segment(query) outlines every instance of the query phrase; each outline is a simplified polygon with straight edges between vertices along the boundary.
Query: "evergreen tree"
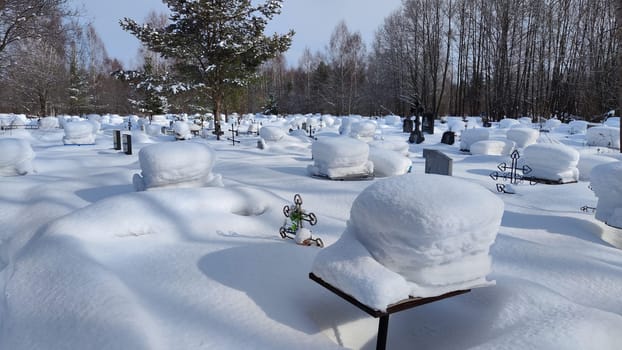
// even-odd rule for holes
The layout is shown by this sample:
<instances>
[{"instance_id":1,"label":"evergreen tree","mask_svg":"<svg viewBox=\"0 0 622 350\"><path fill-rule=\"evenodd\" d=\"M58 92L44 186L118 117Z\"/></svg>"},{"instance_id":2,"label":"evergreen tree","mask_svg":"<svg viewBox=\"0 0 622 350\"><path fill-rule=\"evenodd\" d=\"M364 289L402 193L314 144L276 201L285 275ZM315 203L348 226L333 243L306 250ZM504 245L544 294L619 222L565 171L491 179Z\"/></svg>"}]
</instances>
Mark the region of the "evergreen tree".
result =
<instances>
[{"instance_id":1,"label":"evergreen tree","mask_svg":"<svg viewBox=\"0 0 622 350\"><path fill-rule=\"evenodd\" d=\"M254 6L250 0L164 0L171 13L170 17L171 23L163 28L157 28L147 25L141 25L130 19L126 18L120 22L123 29L133 34L151 50L159 53L165 57L175 59L177 71L190 86L203 89L212 104L215 117L215 133L219 139L220 133L220 117L226 92L231 88L245 86L255 74L258 67L267 60L287 50L291 44L293 30L284 35L273 34L270 38L264 34L265 26L275 15L280 13L282 0L268 0L264 3Z\"/></svg>"},{"instance_id":2,"label":"evergreen tree","mask_svg":"<svg viewBox=\"0 0 622 350\"><path fill-rule=\"evenodd\" d=\"M71 44L71 55L69 69L68 108L69 113L79 115L87 109L89 103L88 84L84 70L84 69L79 66L77 51L75 42Z\"/></svg>"}]
</instances>

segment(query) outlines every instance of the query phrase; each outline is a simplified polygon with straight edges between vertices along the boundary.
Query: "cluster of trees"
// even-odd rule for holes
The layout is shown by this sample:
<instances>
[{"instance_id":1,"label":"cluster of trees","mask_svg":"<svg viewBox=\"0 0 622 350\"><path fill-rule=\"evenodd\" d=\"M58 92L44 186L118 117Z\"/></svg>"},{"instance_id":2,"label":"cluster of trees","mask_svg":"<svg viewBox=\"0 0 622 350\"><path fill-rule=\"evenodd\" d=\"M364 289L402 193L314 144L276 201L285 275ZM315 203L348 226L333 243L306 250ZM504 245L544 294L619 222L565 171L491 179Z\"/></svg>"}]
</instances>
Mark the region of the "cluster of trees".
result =
<instances>
[{"instance_id":1,"label":"cluster of trees","mask_svg":"<svg viewBox=\"0 0 622 350\"><path fill-rule=\"evenodd\" d=\"M342 22L335 30L325 52L312 55L308 52L301 58L296 69L288 69L279 61L272 61L261 73L264 79L263 94L274 90L282 109L288 112L305 112L314 111L338 114L353 113L368 115L394 113L400 115L426 112L436 115L484 115L494 118L528 115L549 117L553 114L577 115L588 119L619 107L619 97L621 39L616 32L621 21L616 20L616 8L622 5L618 0L406 0L399 10L388 16L378 30L368 54L360 42L360 34L349 32Z\"/></svg>"},{"instance_id":2,"label":"cluster of trees","mask_svg":"<svg viewBox=\"0 0 622 350\"><path fill-rule=\"evenodd\" d=\"M249 0L192 2L181 0L167 0L171 14L150 14L143 26L127 18L120 24L144 43L136 69L128 71L116 60L108 57L104 46L92 26L81 24L67 7L67 0L4 0L0 4L0 110L40 115L93 113L240 112L360 114L369 115L428 113L435 115L485 115L493 118L526 116L547 116L564 113L589 118L619 108L621 39L615 12L622 14L620 0L404 0L401 7L383 21L370 47L366 47L360 33L350 31L344 21L336 26L324 50L313 52L307 48L296 64L289 64L281 53L289 47L292 33L270 37L263 36L263 30L270 19L279 12L281 1L273 0L255 6Z\"/></svg>"}]
</instances>

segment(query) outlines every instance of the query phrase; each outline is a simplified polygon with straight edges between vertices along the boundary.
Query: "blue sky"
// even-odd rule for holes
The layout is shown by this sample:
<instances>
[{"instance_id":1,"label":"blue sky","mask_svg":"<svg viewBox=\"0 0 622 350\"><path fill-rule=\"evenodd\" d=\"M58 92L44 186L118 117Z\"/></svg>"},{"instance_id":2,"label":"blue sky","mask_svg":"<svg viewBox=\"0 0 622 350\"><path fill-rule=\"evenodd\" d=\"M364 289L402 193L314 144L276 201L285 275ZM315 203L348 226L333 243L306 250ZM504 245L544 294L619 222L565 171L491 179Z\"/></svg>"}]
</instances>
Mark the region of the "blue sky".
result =
<instances>
[{"instance_id":1,"label":"blue sky","mask_svg":"<svg viewBox=\"0 0 622 350\"><path fill-rule=\"evenodd\" d=\"M296 33L292 46L286 54L287 61L291 65L297 65L299 57L306 46L314 52L323 50L328 42L331 34L337 23L344 19L351 32L360 31L367 44L371 43L375 32L383 22L384 18L397 9L401 5L401 0L284 0L282 14L273 19L268 28L267 33L283 33L292 28ZM120 18L129 17L142 24L150 11L165 12L168 8L159 0L70 0L74 5L83 8L85 20L92 21L98 33L106 45L109 56L120 59L129 68L133 68L136 62L137 51L140 44L131 34L122 30L118 23Z\"/></svg>"}]
</instances>

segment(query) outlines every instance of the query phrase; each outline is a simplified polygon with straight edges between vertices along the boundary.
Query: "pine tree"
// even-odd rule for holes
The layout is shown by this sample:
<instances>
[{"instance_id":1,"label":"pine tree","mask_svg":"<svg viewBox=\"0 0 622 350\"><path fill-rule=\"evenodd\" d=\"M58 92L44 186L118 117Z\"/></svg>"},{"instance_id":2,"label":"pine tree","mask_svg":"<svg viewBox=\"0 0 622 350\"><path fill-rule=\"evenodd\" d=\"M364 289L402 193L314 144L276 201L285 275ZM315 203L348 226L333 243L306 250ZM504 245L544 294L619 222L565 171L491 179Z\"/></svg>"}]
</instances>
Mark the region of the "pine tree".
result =
<instances>
[{"instance_id":1,"label":"pine tree","mask_svg":"<svg viewBox=\"0 0 622 350\"><path fill-rule=\"evenodd\" d=\"M123 29L133 34L151 50L159 53L165 57L175 59L177 70L182 78L192 87L203 89L212 104L215 117L215 133L219 139L220 133L220 116L226 91L234 87L245 86L255 74L258 67L264 62L287 50L291 44L293 30L283 35L274 34L269 37L263 34L268 21L280 12L282 0L267 0L264 4L254 5L248 0L164 0L170 10L170 24L162 28L154 28L148 25L141 25L130 19L126 18L120 22Z\"/></svg>"}]
</instances>

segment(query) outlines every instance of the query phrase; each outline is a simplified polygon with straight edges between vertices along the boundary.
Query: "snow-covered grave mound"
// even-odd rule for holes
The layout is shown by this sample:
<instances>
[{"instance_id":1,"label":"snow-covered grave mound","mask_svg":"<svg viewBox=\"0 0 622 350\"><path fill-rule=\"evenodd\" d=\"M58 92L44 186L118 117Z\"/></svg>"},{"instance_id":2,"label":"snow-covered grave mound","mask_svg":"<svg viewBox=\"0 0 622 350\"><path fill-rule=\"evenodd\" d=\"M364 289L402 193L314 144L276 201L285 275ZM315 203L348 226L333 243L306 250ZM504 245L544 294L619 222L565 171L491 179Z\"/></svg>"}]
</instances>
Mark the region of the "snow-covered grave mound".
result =
<instances>
[{"instance_id":1,"label":"snow-covered grave mound","mask_svg":"<svg viewBox=\"0 0 622 350\"><path fill-rule=\"evenodd\" d=\"M544 124L543 129L546 130L551 131L556 128L560 126L561 126L562 122L558 119L548 119Z\"/></svg>"},{"instance_id":2,"label":"snow-covered grave mound","mask_svg":"<svg viewBox=\"0 0 622 350\"><path fill-rule=\"evenodd\" d=\"M370 147L372 147L391 150L399 153L405 156L409 156L409 146L408 142L398 141L376 140L369 143Z\"/></svg>"},{"instance_id":3,"label":"snow-covered grave mound","mask_svg":"<svg viewBox=\"0 0 622 350\"><path fill-rule=\"evenodd\" d=\"M280 140L284 138L286 134L285 130L283 128L276 126L263 126L259 131L259 136L264 140L270 142L275 142Z\"/></svg>"},{"instance_id":4,"label":"snow-covered grave mound","mask_svg":"<svg viewBox=\"0 0 622 350\"><path fill-rule=\"evenodd\" d=\"M606 119L603 124L606 126L619 128L620 126L620 117L610 117Z\"/></svg>"},{"instance_id":5,"label":"snow-covered grave mound","mask_svg":"<svg viewBox=\"0 0 622 350\"><path fill-rule=\"evenodd\" d=\"M505 118L499 121L499 128L504 129L508 129L514 126L520 125L520 123L518 120L509 118Z\"/></svg>"},{"instance_id":6,"label":"snow-covered grave mound","mask_svg":"<svg viewBox=\"0 0 622 350\"><path fill-rule=\"evenodd\" d=\"M317 140L311 145L314 164L308 166L308 170L311 175L318 176L325 176L334 179L364 177L368 177L372 175L374 171L373 163L369 159L369 145L362 141L349 137L324 137Z\"/></svg>"},{"instance_id":7,"label":"snow-covered grave mound","mask_svg":"<svg viewBox=\"0 0 622 350\"><path fill-rule=\"evenodd\" d=\"M588 127L588 122L581 120L576 120L575 121L571 121L568 125L570 129L569 132L571 134L584 134L586 131Z\"/></svg>"},{"instance_id":8,"label":"snow-covered grave mound","mask_svg":"<svg viewBox=\"0 0 622 350\"><path fill-rule=\"evenodd\" d=\"M470 147L470 153L474 155L509 155L514 149L516 145L515 145L514 141L508 140L484 140L473 143Z\"/></svg>"},{"instance_id":9,"label":"snow-covered grave mound","mask_svg":"<svg viewBox=\"0 0 622 350\"><path fill-rule=\"evenodd\" d=\"M618 161L600 165L593 168L590 177L592 188L598 198L598 201L595 214L595 218L617 228L622 228L622 162Z\"/></svg>"},{"instance_id":10,"label":"snow-covered grave mound","mask_svg":"<svg viewBox=\"0 0 622 350\"><path fill-rule=\"evenodd\" d=\"M586 142L588 146L596 146L607 147L616 149L620 149L620 129L615 127L603 126L592 127L586 130Z\"/></svg>"},{"instance_id":11,"label":"snow-covered grave mound","mask_svg":"<svg viewBox=\"0 0 622 350\"><path fill-rule=\"evenodd\" d=\"M463 151L470 151L470 148L473 143L484 140L489 140L490 136L489 130L485 128L473 128L462 131L460 139L460 149Z\"/></svg>"},{"instance_id":12,"label":"snow-covered grave mound","mask_svg":"<svg viewBox=\"0 0 622 350\"><path fill-rule=\"evenodd\" d=\"M340 135L348 135L350 134L352 125L355 123L362 121L362 117L357 115L350 115L352 116L344 117L340 118L339 131Z\"/></svg>"},{"instance_id":13,"label":"snow-covered grave mound","mask_svg":"<svg viewBox=\"0 0 622 350\"><path fill-rule=\"evenodd\" d=\"M480 185L457 178L431 174L408 174L378 181L361 192L354 200L345 231L337 242L318 253L311 270L314 274L365 304L379 310L385 310L387 306L409 297L429 297L443 294L447 292L494 284L486 279L491 270L491 258L489 250L496 237L504 210L504 203L495 195Z\"/></svg>"},{"instance_id":14,"label":"snow-covered grave mound","mask_svg":"<svg viewBox=\"0 0 622 350\"><path fill-rule=\"evenodd\" d=\"M521 117L519 118L518 119L519 123L524 124L522 125L526 125L530 127L531 127L532 122L532 118L530 117Z\"/></svg>"},{"instance_id":15,"label":"snow-covered grave mound","mask_svg":"<svg viewBox=\"0 0 622 350\"><path fill-rule=\"evenodd\" d=\"M608 156L597 154L580 153L580 158L577 167L579 170L579 179L582 181L586 181L590 180L591 171L595 167L602 164L612 163L619 161L614 158Z\"/></svg>"},{"instance_id":16,"label":"snow-covered grave mound","mask_svg":"<svg viewBox=\"0 0 622 350\"><path fill-rule=\"evenodd\" d=\"M376 133L377 125L374 121L362 121L356 122L351 124L349 136L358 139L365 142L369 142L373 141L375 133Z\"/></svg>"},{"instance_id":17,"label":"snow-covered grave mound","mask_svg":"<svg viewBox=\"0 0 622 350\"><path fill-rule=\"evenodd\" d=\"M192 138L192 136L190 126L187 122L183 121L176 121L173 125L174 135L177 140L186 140Z\"/></svg>"},{"instance_id":18,"label":"snow-covered grave mound","mask_svg":"<svg viewBox=\"0 0 622 350\"><path fill-rule=\"evenodd\" d=\"M222 186L221 176L212 174L212 168L216 158L215 153L209 145L199 142L185 141L187 142L159 143L143 147L139 153L139 160L141 168L141 174L135 174L133 178L134 189L140 191L157 188L184 187Z\"/></svg>"},{"instance_id":19,"label":"snow-covered grave mound","mask_svg":"<svg viewBox=\"0 0 622 350\"><path fill-rule=\"evenodd\" d=\"M394 115L388 115L384 117L384 119L385 125L392 126L398 126L402 124L402 121L400 116Z\"/></svg>"},{"instance_id":20,"label":"snow-covered grave mound","mask_svg":"<svg viewBox=\"0 0 622 350\"><path fill-rule=\"evenodd\" d=\"M539 131L535 129L529 128L512 128L507 131L507 139L515 142L517 148L523 148L536 143L539 136Z\"/></svg>"},{"instance_id":21,"label":"snow-covered grave mound","mask_svg":"<svg viewBox=\"0 0 622 350\"><path fill-rule=\"evenodd\" d=\"M45 130L55 129L60 127L59 119L56 117L45 117L41 119L39 123L39 128Z\"/></svg>"},{"instance_id":22,"label":"snow-covered grave mound","mask_svg":"<svg viewBox=\"0 0 622 350\"><path fill-rule=\"evenodd\" d=\"M33 171L32 161L35 156L35 154L29 142L25 139L9 138L0 138L0 176L8 176L25 175Z\"/></svg>"},{"instance_id":23,"label":"snow-covered grave mound","mask_svg":"<svg viewBox=\"0 0 622 350\"><path fill-rule=\"evenodd\" d=\"M561 144L534 144L524 148L523 155L519 162L520 165L527 165L533 170L526 176L538 180L544 180L548 182L560 183L576 182L579 178L579 171L577 167L580 156L579 152L575 149Z\"/></svg>"},{"instance_id":24,"label":"snow-covered grave mound","mask_svg":"<svg viewBox=\"0 0 622 350\"><path fill-rule=\"evenodd\" d=\"M449 117L448 119L447 117L447 131L460 132L466 129L467 124L460 118L453 117Z\"/></svg>"},{"instance_id":25,"label":"snow-covered grave mound","mask_svg":"<svg viewBox=\"0 0 622 350\"><path fill-rule=\"evenodd\" d=\"M65 145L74 144L95 144L95 132L96 126L92 122L88 121L73 121L71 122L67 122L63 124L64 134L63 141Z\"/></svg>"},{"instance_id":26,"label":"snow-covered grave mound","mask_svg":"<svg viewBox=\"0 0 622 350\"><path fill-rule=\"evenodd\" d=\"M393 150L374 147L370 147L369 152L369 159L373 164L374 176L383 177L402 175L408 172L412 165L412 161L403 155Z\"/></svg>"}]
</instances>

